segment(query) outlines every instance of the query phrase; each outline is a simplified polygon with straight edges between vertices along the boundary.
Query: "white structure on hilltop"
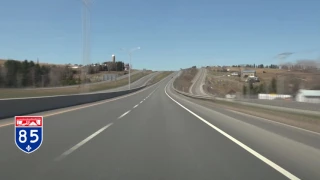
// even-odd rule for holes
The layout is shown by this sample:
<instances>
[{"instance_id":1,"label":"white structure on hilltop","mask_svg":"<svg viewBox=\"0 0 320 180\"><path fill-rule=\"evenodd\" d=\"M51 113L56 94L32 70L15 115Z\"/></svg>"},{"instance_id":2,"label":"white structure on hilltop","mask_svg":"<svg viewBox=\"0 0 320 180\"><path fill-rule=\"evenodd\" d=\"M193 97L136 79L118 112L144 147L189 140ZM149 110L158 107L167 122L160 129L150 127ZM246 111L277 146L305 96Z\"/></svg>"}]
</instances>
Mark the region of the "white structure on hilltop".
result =
<instances>
[{"instance_id":1,"label":"white structure on hilltop","mask_svg":"<svg viewBox=\"0 0 320 180\"><path fill-rule=\"evenodd\" d=\"M113 53L112 58L112 62L115 63L115 55Z\"/></svg>"},{"instance_id":2,"label":"white structure on hilltop","mask_svg":"<svg viewBox=\"0 0 320 180\"><path fill-rule=\"evenodd\" d=\"M316 103L320 103L320 90L310 90L300 89L297 94L295 99L297 100L295 101L301 102Z\"/></svg>"}]
</instances>

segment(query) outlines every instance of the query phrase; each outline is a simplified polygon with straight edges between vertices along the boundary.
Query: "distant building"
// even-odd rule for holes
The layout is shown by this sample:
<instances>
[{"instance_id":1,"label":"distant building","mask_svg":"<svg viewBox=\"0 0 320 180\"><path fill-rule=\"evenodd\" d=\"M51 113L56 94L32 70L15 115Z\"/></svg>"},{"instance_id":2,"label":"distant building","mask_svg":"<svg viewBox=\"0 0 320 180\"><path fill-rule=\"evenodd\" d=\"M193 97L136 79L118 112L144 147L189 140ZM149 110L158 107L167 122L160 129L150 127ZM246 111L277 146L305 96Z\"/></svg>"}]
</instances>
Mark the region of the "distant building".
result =
<instances>
[{"instance_id":1,"label":"distant building","mask_svg":"<svg viewBox=\"0 0 320 180\"><path fill-rule=\"evenodd\" d=\"M125 71L128 71L130 67L129 64L125 64L124 67L125 67Z\"/></svg>"},{"instance_id":2,"label":"distant building","mask_svg":"<svg viewBox=\"0 0 320 180\"><path fill-rule=\"evenodd\" d=\"M234 76L238 76L240 74L237 72L232 72L231 75Z\"/></svg>"},{"instance_id":3,"label":"distant building","mask_svg":"<svg viewBox=\"0 0 320 180\"><path fill-rule=\"evenodd\" d=\"M241 77L247 76L250 77L255 77L256 75L256 71L254 70L243 70L241 73Z\"/></svg>"},{"instance_id":4,"label":"distant building","mask_svg":"<svg viewBox=\"0 0 320 180\"><path fill-rule=\"evenodd\" d=\"M320 103L320 90L310 90L300 89L297 94L295 99L297 100L295 101L301 102L316 103Z\"/></svg>"}]
</instances>

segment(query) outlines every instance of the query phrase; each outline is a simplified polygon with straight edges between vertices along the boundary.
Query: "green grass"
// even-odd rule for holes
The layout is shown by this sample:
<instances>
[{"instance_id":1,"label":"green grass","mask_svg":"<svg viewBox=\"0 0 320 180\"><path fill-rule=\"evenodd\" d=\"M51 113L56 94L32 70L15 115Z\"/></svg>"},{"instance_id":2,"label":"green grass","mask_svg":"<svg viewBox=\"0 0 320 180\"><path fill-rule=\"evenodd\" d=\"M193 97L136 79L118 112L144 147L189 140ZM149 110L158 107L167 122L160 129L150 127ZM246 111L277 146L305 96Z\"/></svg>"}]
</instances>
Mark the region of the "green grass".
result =
<instances>
[{"instance_id":1,"label":"green grass","mask_svg":"<svg viewBox=\"0 0 320 180\"><path fill-rule=\"evenodd\" d=\"M36 89L38 88L28 90L20 89L0 89L0 98L4 99L5 98L11 98L32 97L49 96L60 95L77 94L79 93L92 92L114 88L120 87L125 85L128 84L128 78L127 78L119 80L110 82L109 82L98 84L94 84L92 85L88 84L85 86L79 86L66 88L44 89ZM144 73L142 72L137 74L131 75L131 82L133 82L151 73L152 72L148 71Z\"/></svg>"}]
</instances>

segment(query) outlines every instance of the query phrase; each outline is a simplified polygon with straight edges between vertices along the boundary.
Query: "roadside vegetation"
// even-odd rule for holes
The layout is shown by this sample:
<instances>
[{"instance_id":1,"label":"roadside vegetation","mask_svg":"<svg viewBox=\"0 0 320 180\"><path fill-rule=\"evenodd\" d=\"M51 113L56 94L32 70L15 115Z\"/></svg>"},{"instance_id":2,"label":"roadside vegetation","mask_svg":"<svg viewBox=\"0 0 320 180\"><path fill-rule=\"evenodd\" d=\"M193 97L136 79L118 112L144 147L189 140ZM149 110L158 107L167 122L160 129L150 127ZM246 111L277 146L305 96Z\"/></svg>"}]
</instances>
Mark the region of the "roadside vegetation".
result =
<instances>
[{"instance_id":1,"label":"roadside vegetation","mask_svg":"<svg viewBox=\"0 0 320 180\"><path fill-rule=\"evenodd\" d=\"M305 129L316 132L320 132L320 116L303 114L297 113L290 113L279 110L272 110L260 107L247 105L245 106L231 102L229 102L218 100L204 100L189 98L193 101L203 105L210 108L215 109L219 108L225 110L231 110L249 115L255 116L282 123Z\"/></svg>"},{"instance_id":2,"label":"roadside vegetation","mask_svg":"<svg viewBox=\"0 0 320 180\"><path fill-rule=\"evenodd\" d=\"M283 66L282 69L275 65L266 66L260 65L257 66L253 65L248 65L244 67L238 67L234 66L224 67L207 67L207 72L206 83L204 89L209 93L221 97L223 97L231 91L234 91L238 97L256 97L258 93L275 94L288 94L294 96L299 89L307 89L320 90L320 71L315 69L312 67L306 68L302 68L299 66L292 66L290 70ZM259 79L259 81L245 81L248 77L241 77L240 74L241 70L252 70L256 71L256 75ZM230 75L234 72L240 73L238 76Z\"/></svg>"},{"instance_id":3,"label":"roadside vegetation","mask_svg":"<svg viewBox=\"0 0 320 180\"><path fill-rule=\"evenodd\" d=\"M174 72L170 71L165 71L163 72L162 72L157 75L151 80L148 82L148 85L154 84L160 81L168 76Z\"/></svg>"},{"instance_id":4,"label":"roadside vegetation","mask_svg":"<svg viewBox=\"0 0 320 180\"><path fill-rule=\"evenodd\" d=\"M12 60L0 60L0 88L25 88L48 87L53 87L64 86L103 81L103 74L109 74L111 73L120 76L125 74L125 66L123 62L108 62L108 64L93 64L85 66L67 64L69 65L62 65L42 64L38 62L30 61L26 60L22 61Z\"/></svg>"},{"instance_id":5,"label":"roadside vegetation","mask_svg":"<svg viewBox=\"0 0 320 180\"><path fill-rule=\"evenodd\" d=\"M191 87L192 83L193 82L191 82L196 75L198 71L199 70L195 68L197 67L193 67L191 68L190 68L182 70L182 72L179 77L176 78L173 84L174 86L177 90L185 92L189 92L189 88Z\"/></svg>"}]
</instances>

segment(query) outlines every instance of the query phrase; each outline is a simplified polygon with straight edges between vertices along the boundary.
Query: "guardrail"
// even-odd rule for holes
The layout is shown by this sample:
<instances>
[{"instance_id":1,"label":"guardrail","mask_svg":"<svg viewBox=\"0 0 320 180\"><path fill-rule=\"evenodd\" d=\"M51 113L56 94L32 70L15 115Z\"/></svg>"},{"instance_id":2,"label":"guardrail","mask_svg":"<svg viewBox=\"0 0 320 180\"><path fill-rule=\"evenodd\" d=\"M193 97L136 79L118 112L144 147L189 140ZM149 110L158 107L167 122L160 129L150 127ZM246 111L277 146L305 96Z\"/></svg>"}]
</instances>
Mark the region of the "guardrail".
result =
<instances>
[{"instance_id":1,"label":"guardrail","mask_svg":"<svg viewBox=\"0 0 320 180\"><path fill-rule=\"evenodd\" d=\"M261 104L253 103L246 102L236 101L232 99L220 98L213 96L208 96L210 95L205 96L201 95L191 95L193 94L183 92L178 90L172 86L173 89L178 93L192 98L208 100L217 101L221 101L230 102L238 104L242 104L242 105L258 107L267 109L287 112L292 113L298 113L310 115L320 116L320 112L318 111L314 111L306 110L291 108L276 106L265 105Z\"/></svg>"},{"instance_id":2,"label":"guardrail","mask_svg":"<svg viewBox=\"0 0 320 180\"><path fill-rule=\"evenodd\" d=\"M147 86L142 86L137 88L129 90L103 93L99 93L91 94L93 93L88 93L69 95L62 95L54 96L40 97L22 98L0 99L0 119L12 117L14 116L30 114L45 111L57 109L62 108L89 103L112 98L135 92L142 89Z\"/></svg>"}]
</instances>

